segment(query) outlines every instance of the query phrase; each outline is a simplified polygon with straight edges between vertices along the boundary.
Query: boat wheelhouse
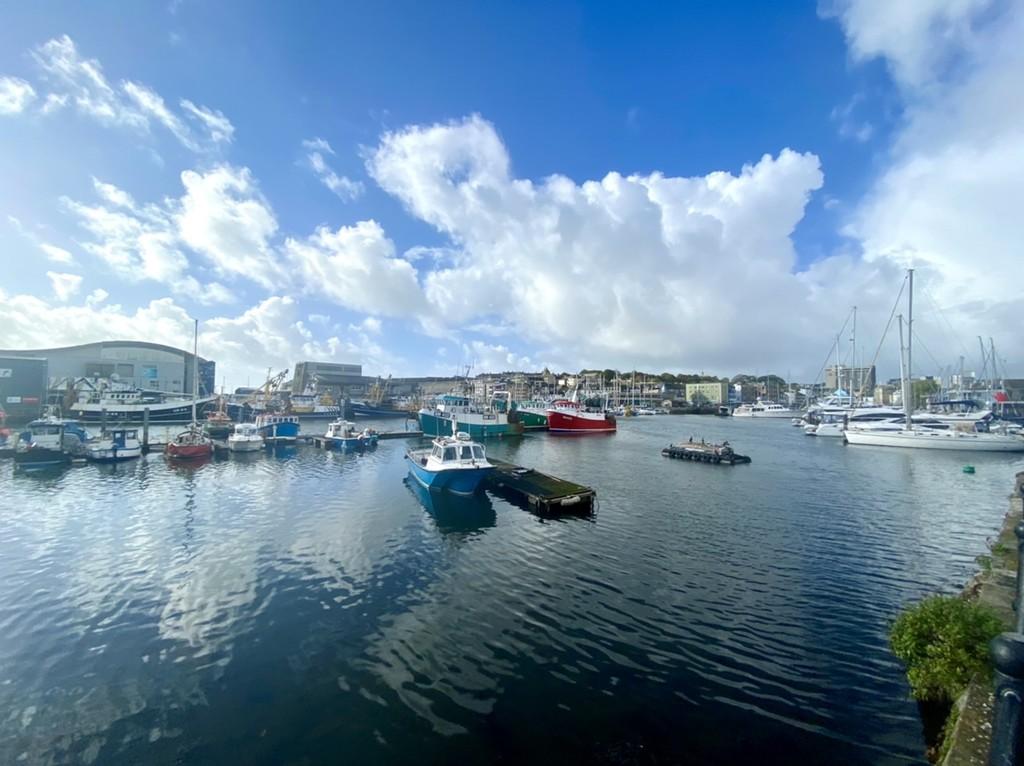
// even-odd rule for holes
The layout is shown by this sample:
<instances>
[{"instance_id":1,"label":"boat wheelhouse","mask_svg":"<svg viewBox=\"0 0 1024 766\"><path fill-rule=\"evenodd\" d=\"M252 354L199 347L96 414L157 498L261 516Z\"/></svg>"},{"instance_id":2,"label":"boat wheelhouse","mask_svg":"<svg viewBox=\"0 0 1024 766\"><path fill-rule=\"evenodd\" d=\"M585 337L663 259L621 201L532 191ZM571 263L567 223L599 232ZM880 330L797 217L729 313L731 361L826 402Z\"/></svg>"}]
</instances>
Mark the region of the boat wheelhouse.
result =
<instances>
[{"instance_id":1,"label":"boat wheelhouse","mask_svg":"<svg viewBox=\"0 0 1024 766\"><path fill-rule=\"evenodd\" d=\"M416 481L431 491L442 491L462 495L470 495L477 491L493 467L487 460L483 445L472 440L468 434L460 432L454 436L438 437L433 440L431 449L411 450L405 455L410 464L410 473Z\"/></svg>"},{"instance_id":2,"label":"boat wheelhouse","mask_svg":"<svg viewBox=\"0 0 1024 766\"><path fill-rule=\"evenodd\" d=\"M323 439L330 447L344 451L352 451L360 449L365 446L363 431L358 430L353 422L342 419L338 419L329 424Z\"/></svg>"},{"instance_id":3,"label":"boat wheelhouse","mask_svg":"<svg viewBox=\"0 0 1024 766\"><path fill-rule=\"evenodd\" d=\"M142 453L142 447L136 428L113 428L105 436L89 446L86 457L90 462L119 462L139 458Z\"/></svg>"},{"instance_id":4,"label":"boat wheelhouse","mask_svg":"<svg viewBox=\"0 0 1024 766\"><path fill-rule=\"evenodd\" d=\"M15 468L24 471L40 470L68 465L71 461L70 456L64 449L65 425L59 418L44 418L32 422L19 434L14 453Z\"/></svg>"}]
</instances>

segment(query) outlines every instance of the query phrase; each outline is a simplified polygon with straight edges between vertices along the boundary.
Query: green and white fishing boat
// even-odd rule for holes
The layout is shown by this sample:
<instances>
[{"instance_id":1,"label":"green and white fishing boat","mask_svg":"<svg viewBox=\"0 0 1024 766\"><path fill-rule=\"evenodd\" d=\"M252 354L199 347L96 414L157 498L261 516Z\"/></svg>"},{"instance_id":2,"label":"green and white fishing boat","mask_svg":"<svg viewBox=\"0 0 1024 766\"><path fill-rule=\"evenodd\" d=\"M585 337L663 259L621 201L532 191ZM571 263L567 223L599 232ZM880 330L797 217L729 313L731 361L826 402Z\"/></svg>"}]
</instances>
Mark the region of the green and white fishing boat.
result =
<instances>
[{"instance_id":1,"label":"green and white fishing boat","mask_svg":"<svg viewBox=\"0 0 1024 766\"><path fill-rule=\"evenodd\" d=\"M508 413L500 411L493 406L480 404L465 396L454 394L447 394L437 398L433 405L420 409L418 415L421 430L426 437L449 436L457 432L468 434L473 439L496 437L521 433L522 425L510 421Z\"/></svg>"},{"instance_id":2,"label":"green and white fishing boat","mask_svg":"<svg viewBox=\"0 0 1024 766\"><path fill-rule=\"evenodd\" d=\"M525 429L532 430L546 429L548 425L547 409L551 406L548 402L539 400L529 400L531 401L518 402L514 403L513 407L518 419L523 425Z\"/></svg>"}]
</instances>

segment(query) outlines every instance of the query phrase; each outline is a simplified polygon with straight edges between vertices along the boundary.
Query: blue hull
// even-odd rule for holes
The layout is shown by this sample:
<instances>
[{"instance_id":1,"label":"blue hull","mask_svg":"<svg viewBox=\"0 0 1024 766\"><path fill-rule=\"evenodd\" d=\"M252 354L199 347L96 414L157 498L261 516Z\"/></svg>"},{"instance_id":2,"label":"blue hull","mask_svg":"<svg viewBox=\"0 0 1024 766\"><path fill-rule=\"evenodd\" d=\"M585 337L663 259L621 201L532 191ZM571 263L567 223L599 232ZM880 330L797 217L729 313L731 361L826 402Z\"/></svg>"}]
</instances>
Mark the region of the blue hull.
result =
<instances>
[{"instance_id":1,"label":"blue hull","mask_svg":"<svg viewBox=\"0 0 1024 766\"><path fill-rule=\"evenodd\" d=\"M387 407L370 405L358 402L350 402L350 413L352 417L369 418L410 418L414 416L409 411Z\"/></svg>"},{"instance_id":2,"label":"blue hull","mask_svg":"<svg viewBox=\"0 0 1024 766\"><path fill-rule=\"evenodd\" d=\"M415 459L409 457L410 474L422 486L432 491L441 492L449 492L462 495L471 495L478 491L487 475L494 468L476 468L435 471L429 471Z\"/></svg>"},{"instance_id":3,"label":"blue hull","mask_svg":"<svg viewBox=\"0 0 1024 766\"><path fill-rule=\"evenodd\" d=\"M297 437L299 433L299 423L284 422L261 427L259 430L265 441L294 441Z\"/></svg>"}]
</instances>

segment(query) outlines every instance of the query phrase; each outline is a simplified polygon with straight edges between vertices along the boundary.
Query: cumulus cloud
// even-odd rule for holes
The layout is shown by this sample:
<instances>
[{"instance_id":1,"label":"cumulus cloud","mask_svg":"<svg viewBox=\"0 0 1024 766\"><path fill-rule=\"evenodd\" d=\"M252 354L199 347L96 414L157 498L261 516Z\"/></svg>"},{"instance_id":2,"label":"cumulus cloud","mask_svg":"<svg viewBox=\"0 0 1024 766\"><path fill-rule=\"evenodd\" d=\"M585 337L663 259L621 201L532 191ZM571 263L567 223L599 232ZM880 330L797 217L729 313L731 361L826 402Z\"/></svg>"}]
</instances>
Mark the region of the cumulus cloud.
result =
<instances>
[{"instance_id":1,"label":"cumulus cloud","mask_svg":"<svg viewBox=\"0 0 1024 766\"><path fill-rule=\"evenodd\" d=\"M47 271L45 275L49 278L54 294L59 301L66 302L79 291L83 278L82 276L68 273L63 273Z\"/></svg>"},{"instance_id":2,"label":"cumulus cloud","mask_svg":"<svg viewBox=\"0 0 1024 766\"><path fill-rule=\"evenodd\" d=\"M57 263L70 264L74 262L72 254L66 249L44 242L40 242L39 247L49 260Z\"/></svg>"},{"instance_id":3,"label":"cumulus cloud","mask_svg":"<svg viewBox=\"0 0 1024 766\"><path fill-rule=\"evenodd\" d=\"M17 114L25 110L37 97L34 88L26 81L18 78L5 76L0 78L0 115Z\"/></svg>"},{"instance_id":4,"label":"cumulus cloud","mask_svg":"<svg viewBox=\"0 0 1024 766\"><path fill-rule=\"evenodd\" d=\"M362 183L336 173L326 161L324 154L335 154L328 141L318 137L302 141L302 146L308 150L307 160L311 169L326 187L344 201L352 201L362 195L365 189Z\"/></svg>"},{"instance_id":5,"label":"cumulus cloud","mask_svg":"<svg viewBox=\"0 0 1024 766\"><path fill-rule=\"evenodd\" d=\"M318 292L335 301L354 310L390 316L415 316L427 310L415 269L409 262L395 256L395 247L379 224L371 220L333 230L321 226L312 236L302 240L288 239L284 246L285 255L307 290Z\"/></svg>"},{"instance_id":6,"label":"cumulus cloud","mask_svg":"<svg viewBox=\"0 0 1024 766\"><path fill-rule=\"evenodd\" d=\"M1024 107L1019 96L1024 85L1024 6L1012 3L995 7L986 2L909 3L886 7L892 12L874 14L876 4L862 0L845 4L841 20L852 50L884 56L903 89L906 110L888 161L872 187L851 213L845 231L860 244L867 262L888 261L915 266L931 275L929 293L942 308L949 325L967 338L992 335L1010 359L1021 359L1021 342L1012 329L1024 311L1024 300L1012 275L1020 273L1020 243L1024 238L1024 224L1017 209L1024 194Z\"/></svg>"},{"instance_id":7,"label":"cumulus cloud","mask_svg":"<svg viewBox=\"0 0 1024 766\"><path fill-rule=\"evenodd\" d=\"M410 212L449 236L452 245L449 264L426 275L424 288L435 318L457 328L472 320L513 330L522 338L540 346L546 356L582 364L652 364L676 368L694 364L732 366L742 357L752 364L778 363L779 330L803 340L823 314L834 322L834 306L813 306L813 276L793 274L796 259L790 235L802 216L808 198L824 182L817 157L787 149L743 168L737 175L721 171L694 178L608 173L603 179L578 183L559 175L538 182L512 177L510 158L494 126L477 116L455 122L410 128L385 135L368 160L368 170L384 189L401 200ZM792 316L786 329L755 319L751 312L803 305L810 316Z\"/></svg>"},{"instance_id":8,"label":"cumulus cloud","mask_svg":"<svg viewBox=\"0 0 1024 766\"><path fill-rule=\"evenodd\" d=\"M839 0L823 6L823 15L838 17L845 30L851 55L857 62L879 57L885 59L896 83L911 87L924 85L937 79L955 62L957 55L977 45L976 24L980 14L992 5L992 0L904 0L895 4L884 0Z\"/></svg>"},{"instance_id":9,"label":"cumulus cloud","mask_svg":"<svg viewBox=\"0 0 1024 766\"><path fill-rule=\"evenodd\" d=\"M65 34L39 46L32 51L33 58L42 71L49 92L41 110L43 114L54 114L70 103L80 112L104 124L129 128L147 134L154 124L164 127L184 146L193 151L202 151L232 140L234 129L229 120L220 112L184 99L178 103L184 115L177 113L168 106L162 96L144 84L128 80L113 85L107 78L99 61L82 57L72 39ZM3 86L0 80L0 112L3 111ZM21 80L35 98L35 93L31 86Z\"/></svg>"}]
</instances>

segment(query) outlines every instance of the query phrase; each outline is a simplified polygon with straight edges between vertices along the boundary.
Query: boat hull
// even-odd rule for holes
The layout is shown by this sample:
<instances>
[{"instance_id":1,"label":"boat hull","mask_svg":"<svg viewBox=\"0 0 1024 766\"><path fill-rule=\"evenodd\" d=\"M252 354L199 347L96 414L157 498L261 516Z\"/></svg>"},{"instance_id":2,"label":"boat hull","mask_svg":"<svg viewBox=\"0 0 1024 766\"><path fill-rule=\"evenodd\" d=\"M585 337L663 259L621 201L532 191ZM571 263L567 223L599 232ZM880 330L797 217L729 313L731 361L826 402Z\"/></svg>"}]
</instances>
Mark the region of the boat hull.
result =
<instances>
[{"instance_id":1,"label":"boat hull","mask_svg":"<svg viewBox=\"0 0 1024 766\"><path fill-rule=\"evenodd\" d=\"M473 439L500 437L513 433L508 422L468 422L457 419L454 431L451 419L438 417L435 413L419 412L419 418L420 428L425 436L435 437L440 436L450 436L456 431L466 433Z\"/></svg>"},{"instance_id":2,"label":"boat hull","mask_svg":"<svg viewBox=\"0 0 1024 766\"><path fill-rule=\"evenodd\" d=\"M356 451L366 446L364 440L360 437L348 437L344 438L338 437L326 437L325 440L332 448L341 451Z\"/></svg>"},{"instance_id":3,"label":"boat hull","mask_svg":"<svg viewBox=\"0 0 1024 766\"><path fill-rule=\"evenodd\" d=\"M230 452L240 453L245 452L255 452L261 450L263 446L263 440L248 439L242 440L228 438L227 443L227 447Z\"/></svg>"},{"instance_id":4,"label":"boat hull","mask_svg":"<svg viewBox=\"0 0 1024 766\"><path fill-rule=\"evenodd\" d=\"M98 423L105 420L110 423L141 424L145 421L145 410L149 409L149 423L184 423L192 420L192 403L186 402L120 405L102 405L94 403L75 403L69 409L81 422ZM215 398L196 401L197 416L201 417L207 410L215 405Z\"/></svg>"},{"instance_id":5,"label":"boat hull","mask_svg":"<svg viewBox=\"0 0 1024 766\"><path fill-rule=\"evenodd\" d=\"M165 454L169 457L176 459L187 460L195 460L209 457L212 453L212 444L190 445L178 445L170 443L165 446Z\"/></svg>"},{"instance_id":6,"label":"boat hull","mask_svg":"<svg viewBox=\"0 0 1024 766\"><path fill-rule=\"evenodd\" d=\"M433 492L447 492L459 495L471 495L479 491L487 475L494 469L490 466L478 468L464 468L436 471L427 470L417 458L412 456L407 456L410 466L409 471L411 476L422 486Z\"/></svg>"},{"instance_id":7,"label":"boat hull","mask_svg":"<svg viewBox=\"0 0 1024 766\"><path fill-rule=\"evenodd\" d=\"M519 422L527 429L542 429L548 427L548 418L546 413L539 413L527 410L515 410L515 414Z\"/></svg>"},{"instance_id":8,"label":"boat hull","mask_svg":"<svg viewBox=\"0 0 1024 766\"><path fill-rule=\"evenodd\" d=\"M866 431L847 429L845 437L848 444L859 445L979 452L1024 452L1024 437L1004 436L974 432L942 431Z\"/></svg>"},{"instance_id":9,"label":"boat hull","mask_svg":"<svg viewBox=\"0 0 1024 766\"><path fill-rule=\"evenodd\" d=\"M555 411L547 412L548 429L553 432L591 433L612 432L617 431L617 424L615 420L606 416L602 419L593 419L581 417L566 413Z\"/></svg>"},{"instance_id":10,"label":"boat hull","mask_svg":"<svg viewBox=\"0 0 1024 766\"><path fill-rule=\"evenodd\" d=\"M140 458L142 453L141 446L134 447L113 448L101 449L91 449L86 455L86 459L90 462L96 462L107 463L120 462Z\"/></svg>"},{"instance_id":11,"label":"boat hull","mask_svg":"<svg viewBox=\"0 0 1024 766\"><path fill-rule=\"evenodd\" d=\"M359 402L350 402L350 414L353 418L357 417L362 418L410 418L414 417L410 411L387 407L371 405Z\"/></svg>"},{"instance_id":12,"label":"boat hull","mask_svg":"<svg viewBox=\"0 0 1024 766\"><path fill-rule=\"evenodd\" d=\"M70 464L70 456L61 450L39 447L33 447L25 450L17 450L14 455L14 465L17 470L26 471L44 470L58 467L62 467Z\"/></svg>"},{"instance_id":13,"label":"boat hull","mask_svg":"<svg viewBox=\"0 0 1024 766\"><path fill-rule=\"evenodd\" d=\"M291 442L295 441L299 433L299 424L295 422L280 422L261 426L259 430L265 441L269 443L278 442Z\"/></svg>"}]
</instances>

